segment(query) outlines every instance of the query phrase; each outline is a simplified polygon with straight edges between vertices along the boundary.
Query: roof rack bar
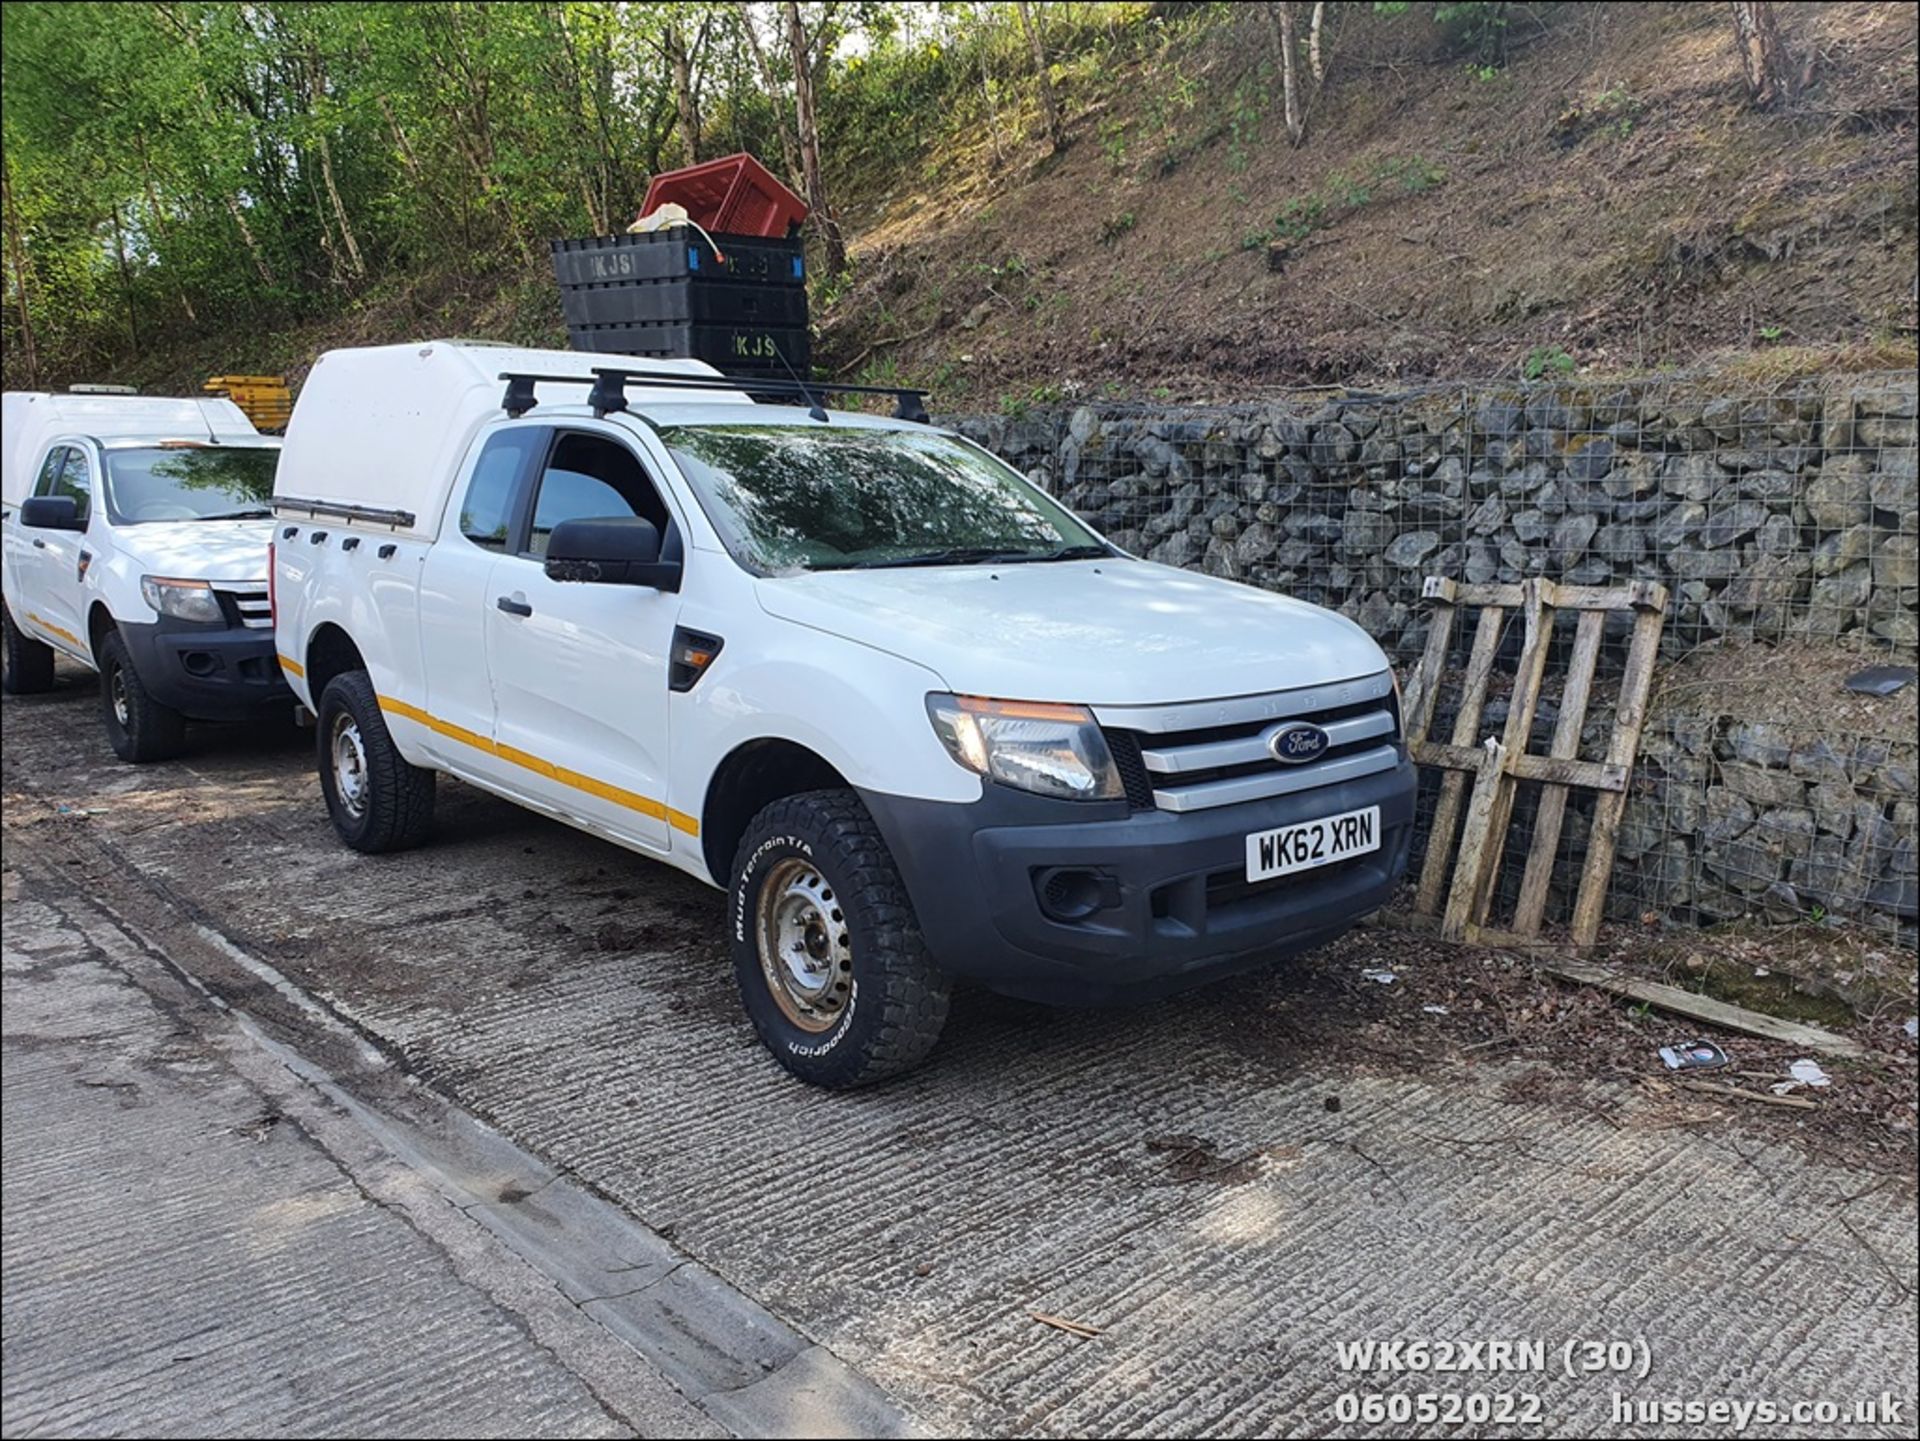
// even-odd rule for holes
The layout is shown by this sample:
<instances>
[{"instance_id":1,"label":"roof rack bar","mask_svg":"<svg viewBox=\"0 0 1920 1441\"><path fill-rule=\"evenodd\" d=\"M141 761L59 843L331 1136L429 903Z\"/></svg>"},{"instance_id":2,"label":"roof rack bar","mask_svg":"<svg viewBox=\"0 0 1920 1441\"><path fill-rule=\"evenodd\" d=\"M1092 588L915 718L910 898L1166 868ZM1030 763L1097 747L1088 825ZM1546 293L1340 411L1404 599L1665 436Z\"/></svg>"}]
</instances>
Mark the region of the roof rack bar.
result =
<instances>
[{"instance_id":1,"label":"roof rack bar","mask_svg":"<svg viewBox=\"0 0 1920 1441\"><path fill-rule=\"evenodd\" d=\"M417 517L413 512L397 509L387 509L288 496L274 496L270 503L276 514L294 514L317 518L332 518L350 521L358 521L400 529L411 529L416 523Z\"/></svg>"},{"instance_id":2,"label":"roof rack bar","mask_svg":"<svg viewBox=\"0 0 1920 1441\"><path fill-rule=\"evenodd\" d=\"M808 390L897 396L902 393L924 396L931 392L920 388L850 384L827 380L754 376L688 376L674 372L618 367L595 367L592 373L676 384L696 381L725 388L777 388L792 391Z\"/></svg>"},{"instance_id":3,"label":"roof rack bar","mask_svg":"<svg viewBox=\"0 0 1920 1441\"><path fill-rule=\"evenodd\" d=\"M814 405L818 394L857 394L890 396L896 400L895 418L924 423L928 419L923 399L930 393L922 389L759 377L693 375L655 370L596 367L590 376L503 372L497 377L509 383L502 407L512 416L523 415L535 405L535 384L569 384L590 386L589 401L598 415L614 413L626 408L624 390L627 384L670 389L743 392L751 396L790 398L798 404Z\"/></svg>"}]
</instances>

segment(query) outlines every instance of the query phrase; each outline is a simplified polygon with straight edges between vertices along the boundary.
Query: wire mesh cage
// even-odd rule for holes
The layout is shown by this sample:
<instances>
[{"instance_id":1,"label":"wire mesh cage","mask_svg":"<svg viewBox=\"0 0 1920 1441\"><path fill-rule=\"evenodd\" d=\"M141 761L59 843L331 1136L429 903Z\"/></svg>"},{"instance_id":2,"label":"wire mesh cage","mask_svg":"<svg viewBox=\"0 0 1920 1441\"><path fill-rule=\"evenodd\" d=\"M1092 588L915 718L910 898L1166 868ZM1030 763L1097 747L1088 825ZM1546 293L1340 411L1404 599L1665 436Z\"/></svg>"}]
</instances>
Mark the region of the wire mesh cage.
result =
<instances>
[{"instance_id":1,"label":"wire mesh cage","mask_svg":"<svg viewBox=\"0 0 1920 1441\"><path fill-rule=\"evenodd\" d=\"M1656 698L1623 827L1610 910L1696 920L1846 916L1912 936L1915 918L1915 739L1912 694L1873 705L1829 705L1845 673L1878 660L1911 663L1920 637L1920 504L1916 483L1916 383L1911 373L1800 378L1763 385L1724 376L1662 376L1624 381L1430 386L1388 393L1306 391L1233 408L1084 404L1052 412L955 420L1135 555L1286 592L1352 616L1404 667L1424 648L1429 613L1418 600L1424 576L1506 585L1537 576L1578 586L1657 581L1672 593ZM1627 623L1622 617L1602 650L1602 677L1622 664ZM1576 854L1590 798L1569 807L1565 853ZM1597 754L1612 718L1596 709L1582 754ZM1521 803L1507 845L1529 845L1528 802ZM1556 697L1547 694L1533 735L1550 734ZM1555 631L1555 672L1571 642L1571 624ZM1503 721L1496 695L1482 729ZM1434 733L1451 723L1443 693Z\"/></svg>"}]
</instances>

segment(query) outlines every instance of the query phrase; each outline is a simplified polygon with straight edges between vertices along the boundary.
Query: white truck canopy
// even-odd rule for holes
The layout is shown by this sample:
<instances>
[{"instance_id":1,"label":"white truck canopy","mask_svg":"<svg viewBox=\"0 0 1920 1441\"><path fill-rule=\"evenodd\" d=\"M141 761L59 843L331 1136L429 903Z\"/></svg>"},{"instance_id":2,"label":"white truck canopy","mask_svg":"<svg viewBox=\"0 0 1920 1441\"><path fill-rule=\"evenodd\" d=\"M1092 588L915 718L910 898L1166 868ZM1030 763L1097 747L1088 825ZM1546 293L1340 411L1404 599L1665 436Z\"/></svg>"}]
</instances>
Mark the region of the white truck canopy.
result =
<instances>
[{"instance_id":1,"label":"white truck canopy","mask_svg":"<svg viewBox=\"0 0 1920 1441\"><path fill-rule=\"evenodd\" d=\"M101 440L209 439L227 442L260 440L260 436L237 405L224 398L173 398L91 393L6 392L0 400L0 499L15 507L31 492L41 451L56 436L79 435Z\"/></svg>"},{"instance_id":2,"label":"white truck canopy","mask_svg":"<svg viewBox=\"0 0 1920 1441\"><path fill-rule=\"evenodd\" d=\"M285 513L324 515L422 539L432 539L460 464L480 426L502 412L506 372L577 379L579 386L539 385L537 415L546 407L582 407L596 368L628 369L712 379L721 373L703 362L514 347L474 341L436 340L403 345L335 350L322 355L309 373L294 407L275 484L276 507ZM748 403L749 396L730 389L680 389L671 386L628 391L629 403L639 412L656 403Z\"/></svg>"}]
</instances>

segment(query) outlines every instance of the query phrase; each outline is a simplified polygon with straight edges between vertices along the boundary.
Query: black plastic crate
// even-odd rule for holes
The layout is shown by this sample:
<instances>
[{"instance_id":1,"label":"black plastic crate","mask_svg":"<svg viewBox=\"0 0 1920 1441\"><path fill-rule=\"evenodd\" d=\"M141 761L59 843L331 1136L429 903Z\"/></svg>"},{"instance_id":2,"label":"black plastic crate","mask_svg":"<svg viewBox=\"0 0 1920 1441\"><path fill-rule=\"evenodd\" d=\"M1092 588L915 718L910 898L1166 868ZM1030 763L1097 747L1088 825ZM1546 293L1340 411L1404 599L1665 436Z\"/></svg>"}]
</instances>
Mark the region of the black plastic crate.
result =
<instances>
[{"instance_id":1,"label":"black plastic crate","mask_svg":"<svg viewBox=\"0 0 1920 1441\"><path fill-rule=\"evenodd\" d=\"M752 281L765 284L803 287L806 280L802 242L797 238L779 239L721 234L712 236L725 258L717 263L704 235L683 226L655 232L554 240L550 245L557 282L564 288L627 281L695 278Z\"/></svg>"},{"instance_id":2,"label":"black plastic crate","mask_svg":"<svg viewBox=\"0 0 1920 1441\"><path fill-rule=\"evenodd\" d=\"M787 375L807 376L810 362L810 336L805 326L761 326L687 323L569 325L569 342L575 350L658 358L691 358L705 361L725 373Z\"/></svg>"},{"instance_id":3,"label":"black plastic crate","mask_svg":"<svg viewBox=\"0 0 1920 1441\"><path fill-rule=\"evenodd\" d=\"M804 288L732 281L680 280L629 281L563 290L563 307L568 325L713 324L749 327L805 328L809 316Z\"/></svg>"},{"instance_id":4,"label":"black plastic crate","mask_svg":"<svg viewBox=\"0 0 1920 1441\"><path fill-rule=\"evenodd\" d=\"M660 358L687 357L703 359L725 370L806 373L809 351L804 257L801 240L716 234L711 245L704 235L685 226L643 234L554 240L550 251L572 345L577 349Z\"/></svg>"}]
</instances>

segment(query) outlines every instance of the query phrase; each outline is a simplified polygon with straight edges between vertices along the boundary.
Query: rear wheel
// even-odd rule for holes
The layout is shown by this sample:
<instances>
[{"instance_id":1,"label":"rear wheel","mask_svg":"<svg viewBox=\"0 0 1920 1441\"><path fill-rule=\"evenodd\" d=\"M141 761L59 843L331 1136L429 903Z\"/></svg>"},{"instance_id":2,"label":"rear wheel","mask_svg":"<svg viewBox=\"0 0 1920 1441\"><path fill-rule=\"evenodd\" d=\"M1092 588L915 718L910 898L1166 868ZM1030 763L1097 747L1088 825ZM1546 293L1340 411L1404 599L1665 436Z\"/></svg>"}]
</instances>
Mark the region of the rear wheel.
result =
<instances>
[{"instance_id":1,"label":"rear wheel","mask_svg":"<svg viewBox=\"0 0 1920 1441\"><path fill-rule=\"evenodd\" d=\"M112 750L124 761L143 764L174 758L185 748L186 720L180 713L154 699L135 670L126 643L116 630L103 637L98 655L100 695L104 725Z\"/></svg>"},{"instance_id":2,"label":"rear wheel","mask_svg":"<svg viewBox=\"0 0 1920 1441\"><path fill-rule=\"evenodd\" d=\"M19 630L4 602L0 602L0 660L0 690L8 694L39 694L51 689L54 682L54 651L49 645L32 639Z\"/></svg>"},{"instance_id":3,"label":"rear wheel","mask_svg":"<svg viewBox=\"0 0 1920 1441\"><path fill-rule=\"evenodd\" d=\"M435 795L435 772L409 764L401 755L388 730L369 677L363 670L338 675L326 685L319 701L316 727L320 780L331 820L344 843L367 854L397 851L422 844L431 829Z\"/></svg>"},{"instance_id":4,"label":"rear wheel","mask_svg":"<svg viewBox=\"0 0 1920 1441\"><path fill-rule=\"evenodd\" d=\"M938 1040L948 1009L950 982L932 963L897 868L870 814L851 790L808 792L770 804L752 822L736 856L731 905L735 969L745 1006L763 1042L786 1069L804 1081L830 1088L851 1088L902 1073L922 1061Z\"/></svg>"}]
</instances>

